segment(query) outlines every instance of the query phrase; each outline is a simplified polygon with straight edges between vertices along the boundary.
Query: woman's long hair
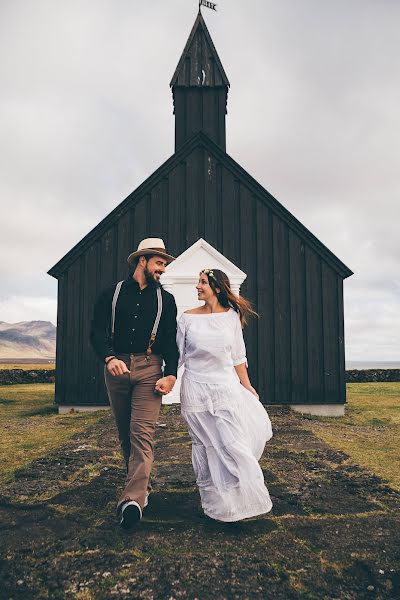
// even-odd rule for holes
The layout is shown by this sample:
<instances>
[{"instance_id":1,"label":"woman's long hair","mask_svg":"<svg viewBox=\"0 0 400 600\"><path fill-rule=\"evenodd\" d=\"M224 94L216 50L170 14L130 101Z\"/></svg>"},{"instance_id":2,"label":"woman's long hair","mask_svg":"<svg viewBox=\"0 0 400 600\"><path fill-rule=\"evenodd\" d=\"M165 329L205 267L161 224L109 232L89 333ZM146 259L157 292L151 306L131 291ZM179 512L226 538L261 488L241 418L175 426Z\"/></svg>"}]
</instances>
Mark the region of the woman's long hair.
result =
<instances>
[{"instance_id":1,"label":"woman's long hair","mask_svg":"<svg viewBox=\"0 0 400 600\"><path fill-rule=\"evenodd\" d=\"M229 278L224 272L218 269L203 269L200 274L204 274L207 276L209 284L217 297L220 304L225 308L233 308L239 315L242 327L246 326L250 316L259 316L253 308L251 303L243 297L237 295L232 291ZM216 292L218 288L220 291Z\"/></svg>"}]
</instances>

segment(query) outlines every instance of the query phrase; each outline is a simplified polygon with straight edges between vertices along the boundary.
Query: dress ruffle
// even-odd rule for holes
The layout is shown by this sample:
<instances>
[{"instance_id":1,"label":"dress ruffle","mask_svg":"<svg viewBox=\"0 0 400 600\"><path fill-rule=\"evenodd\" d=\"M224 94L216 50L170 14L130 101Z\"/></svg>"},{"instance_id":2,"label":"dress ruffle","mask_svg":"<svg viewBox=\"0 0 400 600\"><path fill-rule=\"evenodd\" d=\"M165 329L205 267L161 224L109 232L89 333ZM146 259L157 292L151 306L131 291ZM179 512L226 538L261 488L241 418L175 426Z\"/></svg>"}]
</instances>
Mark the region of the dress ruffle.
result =
<instances>
[{"instance_id":1,"label":"dress ruffle","mask_svg":"<svg viewBox=\"0 0 400 600\"><path fill-rule=\"evenodd\" d=\"M209 517L222 521L235 521L267 513L272 509L272 503L258 461L263 452L265 444L272 436L272 426L267 412L256 397L243 387L234 375L225 383L204 383L192 380L184 374L181 387L182 415L187 423L192 442L192 460L204 512Z\"/></svg>"}]
</instances>

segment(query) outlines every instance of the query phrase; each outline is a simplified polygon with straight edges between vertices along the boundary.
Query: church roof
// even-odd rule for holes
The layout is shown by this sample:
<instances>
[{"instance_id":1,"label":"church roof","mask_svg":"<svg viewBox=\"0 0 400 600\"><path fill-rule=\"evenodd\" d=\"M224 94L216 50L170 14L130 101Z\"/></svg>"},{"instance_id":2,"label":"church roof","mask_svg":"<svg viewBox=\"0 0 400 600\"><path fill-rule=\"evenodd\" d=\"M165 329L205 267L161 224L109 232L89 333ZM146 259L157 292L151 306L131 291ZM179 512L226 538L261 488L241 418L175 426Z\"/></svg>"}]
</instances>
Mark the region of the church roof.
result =
<instances>
[{"instance_id":1,"label":"church roof","mask_svg":"<svg viewBox=\"0 0 400 600\"><path fill-rule=\"evenodd\" d=\"M229 82L202 15L200 11L199 12L176 69L171 81L170 86L206 86L210 87L221 86L230 86Z\"/></svg>"},{"instance_id":2,"label":"church roof","mask_svg":"<svg viewBox=\"0 0 400 600\"><path fill-rule=\"evenodd\" d=\"M77 244L55 265L47 272L56 279L84 252L112 226L116 224L121 217L158 183L165 177L198 147L203 147L231 172L239 180L250 189L257 199L270 208L270 210L285 222L305 242L343 278L350 276L354 273L338 258L295 217L232 158L208 137L205 133L199 132L188 140L183 146L166 161Z\"/></svg>"}]
</instances>

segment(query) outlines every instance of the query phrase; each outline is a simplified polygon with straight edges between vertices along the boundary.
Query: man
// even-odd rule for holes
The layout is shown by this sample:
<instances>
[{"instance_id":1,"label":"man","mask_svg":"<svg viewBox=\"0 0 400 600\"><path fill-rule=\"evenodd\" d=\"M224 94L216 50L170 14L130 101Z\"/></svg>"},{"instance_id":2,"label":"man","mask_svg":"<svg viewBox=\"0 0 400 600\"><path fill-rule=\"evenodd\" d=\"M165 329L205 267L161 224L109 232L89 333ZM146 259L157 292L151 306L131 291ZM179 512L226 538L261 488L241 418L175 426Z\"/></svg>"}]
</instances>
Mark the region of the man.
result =
<instances>
[{"instance_id":1,"label":"man","mask_svg":"<svg viewBox=\"0 0 400 600\"><path fill-rule=\"evenodd\" d=\"M143 508L147 506L149 493L151 488L149 480L154 456L153 439L161 404L161 397L171 391L176 381L178 358L178 351L176 343L176 304L173 296L161 288L159 281L168 263L175 259L166 252L163 240L156 238L149 238L140 242L137 251L130 254L127 260L133 272L127 279L103 291L95 303L91 334L91 343L96 353L105 363L105 381L111 407L119 433L119 438L127 469L125 487L117 507L121 526L126 529L131 527L142 518ZM165 363L164 374L162 370L163 359Z\"/></svg>"}]
</instances>

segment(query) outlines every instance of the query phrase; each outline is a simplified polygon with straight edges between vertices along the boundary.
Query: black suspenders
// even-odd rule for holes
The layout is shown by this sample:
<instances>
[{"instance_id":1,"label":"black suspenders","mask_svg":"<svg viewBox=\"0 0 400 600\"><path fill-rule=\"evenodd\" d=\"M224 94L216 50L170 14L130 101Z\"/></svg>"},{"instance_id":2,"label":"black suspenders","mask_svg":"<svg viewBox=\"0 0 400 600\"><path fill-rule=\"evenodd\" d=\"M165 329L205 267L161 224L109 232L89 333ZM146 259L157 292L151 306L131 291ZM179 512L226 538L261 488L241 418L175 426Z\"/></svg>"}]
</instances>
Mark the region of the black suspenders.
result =
<instances>
[{"instance_id":1,"label":"black suspenders","mask_svg":"<svg viewBox=\"0 0 400 600\"><path fill-rule=\"evenodd\" d=\"M152 330L146 353L149 358L152 352L151 348L155 340L161 317L162 311L162 297L161 288L157 286L156 290L157 294L157 313ZM111 320L111 337L112 343L114 340L115 326L115 322L116 306L118 298L123 282L124 281L120 281L116 285L112 301Z\"/></svg>"}]
</instances>

